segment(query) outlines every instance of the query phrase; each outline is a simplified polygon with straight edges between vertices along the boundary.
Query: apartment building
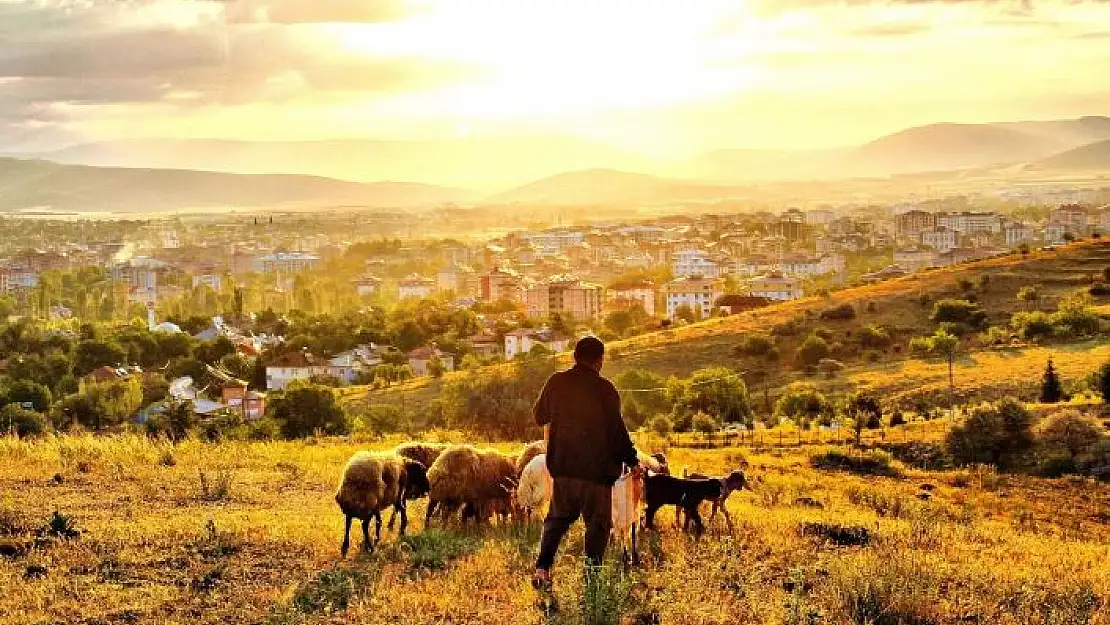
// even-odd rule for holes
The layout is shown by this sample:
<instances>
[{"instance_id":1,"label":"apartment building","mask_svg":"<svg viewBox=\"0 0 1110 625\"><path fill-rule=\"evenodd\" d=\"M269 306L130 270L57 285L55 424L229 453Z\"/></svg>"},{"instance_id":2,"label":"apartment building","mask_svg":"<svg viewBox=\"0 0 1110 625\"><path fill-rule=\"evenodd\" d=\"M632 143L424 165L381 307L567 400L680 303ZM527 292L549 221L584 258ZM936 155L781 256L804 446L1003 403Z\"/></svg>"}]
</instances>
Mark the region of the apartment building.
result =
<instances>
[{"instance_id":1,"label":"apartment building","mask_svg":"<svg viewBox=\"0 0 1110 625\"><path fill-rule=\"evenodd\" d=\"M667 317L673 319L678 309L684 305L698 312L703 316L709 316L715 303L724 293L724 281L714 277L696 276L690 276L671 281L664 286Z\"/></svg>"},{"instance_id":2,"label":"apartment building","mask_svg":"<svg viewBox=\"0 0 1110 625\"><path fill-rule=\"evenodd\" d=\"M578 280L557 277L531 287L526 292L526 303L529 316L535 318L549 318L557 313L564 318L579 321L593 320L600 316L602 307L602 286Z\"/></svg>"}]
</instances>

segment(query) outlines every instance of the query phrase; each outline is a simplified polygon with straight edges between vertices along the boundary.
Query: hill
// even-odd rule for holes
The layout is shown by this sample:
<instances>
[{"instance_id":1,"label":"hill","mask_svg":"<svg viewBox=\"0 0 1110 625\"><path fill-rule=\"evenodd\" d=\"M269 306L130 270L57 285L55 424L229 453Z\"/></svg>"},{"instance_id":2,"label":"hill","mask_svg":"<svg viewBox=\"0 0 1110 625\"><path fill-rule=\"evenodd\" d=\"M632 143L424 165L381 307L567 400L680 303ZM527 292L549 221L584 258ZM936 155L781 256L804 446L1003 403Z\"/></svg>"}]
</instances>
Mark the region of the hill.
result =
<instances>
[{"instance_id":1,"label":"hill","mask_svg":"<svg viewBox=\"0 0 1110 625\"><path fill-rule=\"evenodd\" d=\"M602 169L594 169L564 173L545 178L491 197L488 201L500 203L527 203L573 205L610 204L661 204L688 201L700 201L744 197L748 191L741 187L669 179L644 174Z\"/></svg>"},{"instance_id":2,"label":"hill","mask_svg":"<svg viewBox=\"0 0 1110 625\"><path fill-rule=\"evenodd\" d=\"M602 144L567 137L527 137L523 138L461 138L431 141L398 141L363 139L277 142L199 139L173 140L169 139L119 140L79 145L38 156L59 163L101 166L144 167L256 174L303 174L357 181L403 180L431 184L487 189L491 192L564 171L599 167L650 168L645 161Z\"/></svg>"},{"instance_id":3,"label":"hill","mask_svg":"<svg viewBox=\"0 0 1110 625\"><path fill-rule=\"evenodd\" d=\"M255 207L283 207L349 205L412 208L466 200L471 195L463 190L419 184L386 182L369 184L300 175L251 175L163 169L147 169L64 165L43 161L0 158L0 210L13 211L34 208L80 212L105 211L138 212L212 208Z\"/></svg>"},{"instance_id":4,"label":"hill","mask_svg":"<svg viewBox=\"0 0 1110 625\"><path fill-rule=\"evenodd\" d=\"M959 284L963 281L978 286L971 292L988 314L988 322L997 326L1008 322L1010 315L1026 306L1015 297L1021 287L1036 284L1042 293L1041 308L1050 309L1058 299L1090 283L1090 277L1110 264L1110 242L1074 244L1054 251L1037 251L1024 258L1016 254L911 275L881 283L850 288L822 297L812 297L610 343L605 373L612 378L629 369L647 369L665 376L686 376L703 367L724 365L747 371L766 371L770 376L758 384L768 386L772 396L789 382L806 379L837 390L857 376L860 382L880 393L893 393L906 401L935 392L937 366L908 366L909 356L906 345L912 337L929 333L938 325L929 319L936 300L968 297ZM810 333L820 328L828 332L831 356L847 365L845 373L834 380L808 378L792 364L795 351ZM417 412L438 396L441 380L420 379L409 384L369 393L374 401L401 404ZM774 363L739 356L735 349L744 333L774 333L781 359ZM966 387L968 396L993 396L1002 388L1012 388L1011 368L1001 367L990 381ZM864 349L859 346L857 335L862 326L881 326L891 338L887 349ZM851 320L821 321L820 312L842 304L851 304L856 314ZM1044 351L1030 351L1030 360L1019 368L1032 370L1043 366ZM345 391L348 401L364 399L368 390L356 388ZM1008 358L1020 358L1024 350L1010 351ZM905 375L893 376L891 371L902 371Z\"/></svg>"},{"instance_id":5,"label":"hill","mask_svg":"<svg viewBox=\"0 0 1110 625\"><path fill-rule=\"evenodd\" d=\"M1110 169L1110 140L1105 140L1066 151L1030 164L1027 168L1035 170L1087 170Z\"/></svg>"}]
</instances>

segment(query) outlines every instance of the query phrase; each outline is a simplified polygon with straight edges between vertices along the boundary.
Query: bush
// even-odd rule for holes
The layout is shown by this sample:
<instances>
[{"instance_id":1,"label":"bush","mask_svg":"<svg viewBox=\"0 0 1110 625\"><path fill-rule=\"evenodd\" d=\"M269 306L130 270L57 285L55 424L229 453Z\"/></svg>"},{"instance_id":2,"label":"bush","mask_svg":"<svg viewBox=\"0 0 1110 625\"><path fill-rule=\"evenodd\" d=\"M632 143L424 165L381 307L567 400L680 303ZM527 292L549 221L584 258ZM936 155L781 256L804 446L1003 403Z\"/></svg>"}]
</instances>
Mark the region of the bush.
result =
<instances>
[{"instance_id":1,"label":"bush","mask_svg":"<svg viewBox=\"0 0 1110 625\"><path fill-rule=\"evenodd\" d=\"M954 427L948 434L946 445L955 462L960 465L979 464L988 464L1006 468L1015 466L1032 447L1034 440L1031 428L1033 417L1020 401L1007 397L996 405L985 404L974 408L965 422Z\"/></svg>"},{"instance_id":2,"label":"bush","mask_svg":"<svg viewBox=\"0 0 1110 625\"><path fill-rule=\"evenodd\" d=\"M856 312L854 307L849 303L843 303L837 306L828 308L820 312L819 318L824 321L845 320L850 320L856 318Z\"/></svg>"},{"instance_id":3,"label":"bush","mask_svg":"<svg viewBox=\"0 0 1110 625\"><path fill-rule=\"evenodd\" d=\"M892 458L890 454L880 450L873 450L858 454L849 454L837 449L833 449L811 456L810 463L814 468L826 470L838 470L863 475L883 476L894 477L899 475L899 471L891 464Z\"/></svg>"},{"instance_id":4,"label":"bush","mask_svg":"<svg viewBox=\"0 0 1110 625\"><path fill-rule=\"evenodd\" d=\"M820 360L817 366L818 373L827 378L834 378L839 373L845 369L845 365L839 361L832 359L826 358Z\"/></svg>"},{"instance_id":5,"label":"bush","mask_svg":"<svg viewBox=\"0 0 1110 625\"><path fill-rule=\"evenodd\" d=\"M18 437L36 437L45 433L47 429L47 424L43 415L37 412L24 409L20 405L12 403L0 408L0 433L14 432Z\"/></svg>"},{"instance_id":6,"label":"bush","mask_svg":"<svg viewBox=\"0 0 1110 625\"><path fill-rule=\"evenodd\" d=\"M897 460L911 467L924 470L938 470L950 468L953 463L950 455L942 444L922 441L912 441L903 443L887 443L880 447L889 453Z\"/></svg>"},{"instance_id":7,"label":"bush","mask_svg":"<svg viewBox=\"0 0 1110 625\"><path fill-rule=\"evenodd\" d=\"M1037 442L1049 454L1065 455L1075 459L1088 456L1103 436L1102 429L1098 422L1073 409L1065 409L1046 418L1037 428Z\"/></svg>"},{"instance_id":8,"label":"bush","mask_svg":"<svg viewBox=\"0 0 1110 625\"><path fill-rule=\"evenodd\" d=\"M712 367L699 370L692 375L688 381L671 382L669 392L674 404L673 409L676 414L692 415L696 413L705 413L723 422L750 422L751 411L747 388L743 380L733 370L723 367Z\"/></svg>"},{"instance_id":9,"label":"bush","mask_svg":"<svg viewBox=\"0 0 1110 625\"><path fill-rule=\"evenodd\" d=\"M350 424L344 412L336 402L334 393L327 387L312 385L307 385L289 391L271 399L267 407L267 415L281 424L282 435L287 438L299 438L309 436L319 431L329 435L342 435L350 432Z\"/></svg>"},{"instance_id":10,"label":"bush","mask_svg":"<svg viewBox=\"0 0 1110 625\"><path fill-rule=\"evenodd\" d=\"M1073 456L1066 454L1058 454L1052 454L1042 459L1037 466L1037 474L1043 477L1050 478L1058 478L1067 475L1074 475L1080 472L1078 464Z\"/></svg>"},{"instance_id":11,"label":"bush","mask_svg":"<svg viewBox=\"0 0 1110 625\"><path fill-rule=\"evenodd\" d=\"M660 414L651 419L648 426L651 431L660 436L666 438L674 431L674 426L670 418L665 415Z\"/></svg>"},{"instance_id":12,"label":"bush","mask_svg":"<svg viewBox=\"0 0 1110 625\"><path fill-rule=\"evenodd\" d=\"M946 299L938 302L934 305L934 309L931 319L936 322L964 323L972 327L979 327L986 321L986 313L982 311L978 305L966 300Z\"/></svg>"},{"instance_id":13,"label":"bush","mask_svg":"<svg viewBox=\"0 0 1110 625\"><path fill-rule=\"evenodd\" d=\"M1101 297L1110 295L1110 285L1102 282L1089 286L1087 293L1094 297Z\"/></svg>"},{"instance_id":14,"label":"bush","mask_svg":"<svg viewBox=\"0 0 1110 625\"><path fill-rule=\"evenodd\" d=\"M1042 311L1032 311L1030 312L1018 312L1011 316L1010 326L1021 338L1029 340L1048 338L1054 334L1054 326L1050 315Z\"/></svg>"},{"instance_id":15,"label":"bush","mask_svg":"<svg viewBox=\"0 0 1110 625\"><path fill-rule=\"evenodd\" d=\"M700 412L692 417L691 426L694 431L704 434L710 434L720 430L720 423L710 415Z\"/></svg>"},{"instance_id":16,"label":"bush","mask_svg":"<svg viewBox=\"0 0 1110 625\"><path fill-rule=\"evenodd\" d=\"M405 420L404 415L399 407L388 405L372 405L361 418L362 426L374 435L383 435L393 433L404 430Z\"/></svg>"},{"instance_id":17,"label":"bush","mask_svg":"<svg viewBox=\"0 0 1110 625\"><path fill-rule=\"evenodd\" d=\"M736 349L737 353L744 356L763 356L769 354L775 348L773 337L760 333L752 333L744 335Z\"/></svg>"},{"instance_id":18,"label":"bush","mask_svg":"<svg viewBox=\"0 0 1110 625\"><path fill-rule=\"evenodd\" d=\"M800 333L804 325L804 321L798 318L794 318L776 325L772 327L771 334L774 336L794 336Z\"/></svg>"},{"instance_id":19,"label":"bush","mask_svg":"<svg viewBox=\"0 0 1110 625\"><path fill-rule=\"evenodd\" d=\"M832 405L825 396L814 385L800 382L795 382L787 387L776 404L775 411L775 416L790 418L800 422L814 420L821 416L832 413Z\"/></svg>"},{"instance_id":20,"label":"bush","mask_svg":"<svg viewBox=\"0 0 1110 625\"><path fill-rule=\"evenodd\" d=\"M866 349L874 349L879 350L886 349L891 344L891 338L888 332L881 327L872 324L859 329L856 334L856 339L860 346Z\"/></svg>"},{"instance_id":21,"label":"bush","mask_svg":"<svg viewBox=\"0 0 1110 625\"><path fill-rule=\"evenodd\" d=\"M829 357L829 347L826 341L815 333L809 336L798 349L797 356L798 363L804 366L816 366L823 359Z\"/></svg>"}]
</instances>

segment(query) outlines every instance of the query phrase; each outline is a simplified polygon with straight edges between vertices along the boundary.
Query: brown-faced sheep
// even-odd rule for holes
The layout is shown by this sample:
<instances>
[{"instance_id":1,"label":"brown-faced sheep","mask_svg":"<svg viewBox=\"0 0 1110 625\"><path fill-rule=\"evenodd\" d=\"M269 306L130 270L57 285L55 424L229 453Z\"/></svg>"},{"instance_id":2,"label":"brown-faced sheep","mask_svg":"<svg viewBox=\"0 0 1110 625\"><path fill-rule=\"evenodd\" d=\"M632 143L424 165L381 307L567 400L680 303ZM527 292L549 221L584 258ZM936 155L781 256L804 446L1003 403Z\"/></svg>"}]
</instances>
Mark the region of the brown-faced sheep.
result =
<instances>
[{"instance_id":1,"label":"brown-faced sheep","mask_svg":"<svg viewBox=\"0 0 1110 625\"><path fill-rule=\"evenodd\" d=\"M430 486L428 509L426 515L426 527L430 523L437 510L442 510L444 519L450 518L461 506L466 506L464 518L485 519L503 501L511 501L511 495L515 487L515 468L516 458L491 449L478 450L468 445L456 445L445 450L428 471Z\"/></svg>"},{"instance_id":2,"label":"brown-faced sheep","mask_svg":"<svg viewBox=\"0 0 1110 625\"><path fill-rule=\"evenodd\" d=\"M413 460L420 463L425 467L430 467L439 456L449 445L441 443L421 442L406 442L395 447L393 451L396 455ZM391 514L387 526L390 531L394 528L398 511L394 510ZM411 500L425 496L426 492L417 494L410 492L407 498Z\"/></svg>"},{"instance_id":3,"label":"brown-faced sheep","mask_svg":"<svg viewBox=\"0 0 1110 625\"><path fill-rule=\"evenodd\" d=\"M374 549L369 537L369 521L372 517L376 522L376 541L380 541L382 521L380 512L391 505L401 516L400 534L404 534L407 527L407 510L405 502L414 495L426 493L430 487L424 466L418 462L392 454L376 454L368 452L358 452L347 462L335 498L345 517L345 527L341 553L345 557L349 549L351 523L354 518L362 520L363 549L367 551Z\"/></svg>"}]
</instances>

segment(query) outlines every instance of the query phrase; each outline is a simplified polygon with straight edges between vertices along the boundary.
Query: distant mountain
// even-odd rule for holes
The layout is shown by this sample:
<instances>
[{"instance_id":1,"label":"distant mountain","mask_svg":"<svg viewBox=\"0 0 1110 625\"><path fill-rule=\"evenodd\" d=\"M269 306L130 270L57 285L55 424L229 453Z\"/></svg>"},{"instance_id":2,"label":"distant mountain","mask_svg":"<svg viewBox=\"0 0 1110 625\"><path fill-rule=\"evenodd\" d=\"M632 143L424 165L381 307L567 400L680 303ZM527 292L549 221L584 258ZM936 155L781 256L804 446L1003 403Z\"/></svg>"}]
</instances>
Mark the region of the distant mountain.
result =
<instances>
[{"instance_id":1,"label":"distant mountain","mask_svg":"<svg viewBox=\"0 0 1110 625\"><path fill-rule=\"evenodd\" d=\"M35 156L60 163L105 166L179 169L258 174L284 173L313 175L357 181L403 180L431 184L479 188L494 191L559 172L600 167L645 169L651 166L647 161L601 144L564 137L529 137L525 138L463 138L435 141L395 141L352 139L296 142L263 142L196 139L174 140L166 139L118 140L80 145Z\"/></svg>"},{"instance_id":2,"label":"distant mountain","mask_svg":"<svg viewBox=\"0 0 1110 625\"><path fill-rule=\"evenodd\" d=\"M0 210L12 211L33 208L47 208L57 211L84 212L102 211L137 212L219 208L298 207L350 205L407 208L436 205L446 202L465 201L473 197L472 192L420 184L387 182L369 184L298 175L247 175L163 169L144 169L61 165L44 161L0 158Z\"/></svg>"},{"instance_id":3,"label":"distant mountain","mask_svg":"<svg viewBox=\"0 0 1110 625\"><path fill-rule=\"evenodd\" d=\"M1051 170L1110 170L1110 140L1104 140L1063 152L1030 164L1028 169Z\"/></svg>"},{"instance_id":4,"label":"distant mountain","mask_svg":"<svg viewBox=\"0 0 1110 625\"><path fill-rule=\"evenodd\" d=\"M603 169L594 169L563 173L551 176L491 197L488 201L498 203L523 203L567 205L614 204L661 204L688 201L703 201L744 197L749 191L743 187L722 185L662 178L645 174Z\"/></svg>"},{"instance_id":5,"label":"distant mountain","mask_svg":"<svg viewBox=\"0 0 1110 625\"><path fill-rule=\"evenodd\" d=\"M1086 117L1068 120L1006 122L983 124L940 123L908 128L853 148L820 150L759 150L729 149L707 152L676 165L683 175L722 181L831 179L858 176L885 176L908 173L983 168L1034 161L1093 142L1110 139L1110 117Z\"/></svg>"}]
</instances>

